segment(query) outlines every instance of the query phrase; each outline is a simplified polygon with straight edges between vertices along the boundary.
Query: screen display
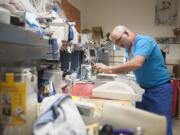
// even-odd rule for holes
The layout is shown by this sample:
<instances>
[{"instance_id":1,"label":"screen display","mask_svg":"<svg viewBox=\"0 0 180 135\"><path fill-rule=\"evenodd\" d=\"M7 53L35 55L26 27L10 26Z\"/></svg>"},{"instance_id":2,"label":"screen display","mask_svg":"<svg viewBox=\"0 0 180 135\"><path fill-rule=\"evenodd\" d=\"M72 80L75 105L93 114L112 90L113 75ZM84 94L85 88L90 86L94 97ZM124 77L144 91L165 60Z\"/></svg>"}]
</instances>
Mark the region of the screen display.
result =
<instances>
[{"instance_id":1,"label":"screen display","mask_svg":"<svg viewBox=\"0 0 180 135\"><path fill-rule=\"evenodd\" d=\"M96 56L95 51L94 49L90 49L90 56Z\"/></svg>"}]
</instances>

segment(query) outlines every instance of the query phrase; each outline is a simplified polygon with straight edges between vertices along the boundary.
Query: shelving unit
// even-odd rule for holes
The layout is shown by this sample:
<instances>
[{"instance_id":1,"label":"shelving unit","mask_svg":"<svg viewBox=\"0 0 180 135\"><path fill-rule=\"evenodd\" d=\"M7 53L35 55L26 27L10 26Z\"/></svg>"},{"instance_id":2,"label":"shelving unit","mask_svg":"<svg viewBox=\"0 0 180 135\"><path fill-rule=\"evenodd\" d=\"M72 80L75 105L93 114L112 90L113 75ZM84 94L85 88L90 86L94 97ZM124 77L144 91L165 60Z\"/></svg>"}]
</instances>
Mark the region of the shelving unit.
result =
<instances>
[{"instance_id":1,"label":"shelving unit","mask_svg":"<svg viewBox=\"0 0 180 135\"><path fill-rule=\"evenodd\" d=\"M42 60L50 58L52 55L52 50L48 40L47 39L43 39L43 37L34 32L12 25L4 24L0 23L0 66L4 65L2 66L12 65L12 66L21 64L25 65L27 64L31 64L40 60Z\"/></svg>"}]
</instances>

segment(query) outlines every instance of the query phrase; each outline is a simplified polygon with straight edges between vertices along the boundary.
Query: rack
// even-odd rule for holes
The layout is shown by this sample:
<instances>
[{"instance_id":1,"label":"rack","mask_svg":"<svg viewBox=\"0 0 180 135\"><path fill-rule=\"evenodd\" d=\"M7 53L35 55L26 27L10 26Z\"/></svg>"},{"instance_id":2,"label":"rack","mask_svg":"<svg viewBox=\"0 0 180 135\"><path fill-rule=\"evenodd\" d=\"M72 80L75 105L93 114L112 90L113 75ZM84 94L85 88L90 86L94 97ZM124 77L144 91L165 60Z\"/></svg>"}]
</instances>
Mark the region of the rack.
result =
<instances>
[{"instance_id":1,"label":"rack","mask_svg":"<svg viewBox=\"0 0 180 135\"><path fill-rule=\"evenodd\" d=\"M30 31L24 28L18 27L13 25L5 24L0 23L0 66L5 66L10 65L14 66L15 65L19 65L23 64L23 65L27 64L31 64L36 62L40 60L44 60L50 58L52 55L52 48L50 44L48 39L43 39L43 37L32 31Z\"/></svg>"}]
</instances>

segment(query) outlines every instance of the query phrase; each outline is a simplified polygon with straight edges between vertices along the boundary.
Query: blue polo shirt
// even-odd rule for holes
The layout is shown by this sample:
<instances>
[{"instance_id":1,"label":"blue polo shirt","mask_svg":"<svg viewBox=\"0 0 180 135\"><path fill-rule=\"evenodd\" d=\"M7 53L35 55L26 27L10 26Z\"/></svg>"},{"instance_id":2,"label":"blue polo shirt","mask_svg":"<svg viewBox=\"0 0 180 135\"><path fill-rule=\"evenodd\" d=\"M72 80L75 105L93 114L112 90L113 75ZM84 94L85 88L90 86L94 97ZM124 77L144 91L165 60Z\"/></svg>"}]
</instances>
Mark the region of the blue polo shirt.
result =
<instances>
[{"instance_id":1,"label":"blue polo shirt","mask_svg":"<svg viewBox=\"0 0 180 135\"><path fill-rule=\"evenodd\" d=\"M144 56L145 58L145 60L141 68L138 69L134 71L135 76L137 81L142 88L153 88L161 85L165 83L170 80L170 76L164 61L161 51L156 42L153 38L146 36L140 35L136 35L131 55L131 59L135 57L136 56ZM125 49L125 57L127 60L128 56L128 49L129 48Z\"/></svg>"}]
</instances>

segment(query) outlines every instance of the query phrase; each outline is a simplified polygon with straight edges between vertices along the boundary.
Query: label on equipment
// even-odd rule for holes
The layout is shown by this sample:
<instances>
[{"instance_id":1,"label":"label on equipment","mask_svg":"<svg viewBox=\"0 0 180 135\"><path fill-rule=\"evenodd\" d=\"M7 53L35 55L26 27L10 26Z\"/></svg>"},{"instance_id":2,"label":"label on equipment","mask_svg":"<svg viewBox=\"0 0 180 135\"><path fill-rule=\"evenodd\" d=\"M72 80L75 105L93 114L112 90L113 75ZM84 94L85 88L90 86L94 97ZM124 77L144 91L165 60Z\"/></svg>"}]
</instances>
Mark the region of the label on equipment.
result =
<instances>
[{"instance_id":1,"label":"label on equipment","mask_svg":"<svg viewBox=\"0 0 180 135\"><path fill-rule=\"evenodd\" d=\"M15 82L14 79L14 74L12 73L6 73L6 81L4 82L1 81L0 84L0 123L10 125L22 125L26 123L26 87L25 82Z\"/></svg>"}]
</instances>

